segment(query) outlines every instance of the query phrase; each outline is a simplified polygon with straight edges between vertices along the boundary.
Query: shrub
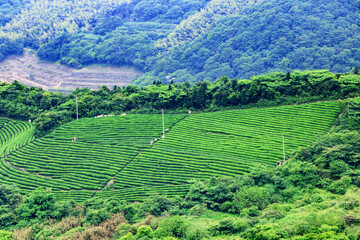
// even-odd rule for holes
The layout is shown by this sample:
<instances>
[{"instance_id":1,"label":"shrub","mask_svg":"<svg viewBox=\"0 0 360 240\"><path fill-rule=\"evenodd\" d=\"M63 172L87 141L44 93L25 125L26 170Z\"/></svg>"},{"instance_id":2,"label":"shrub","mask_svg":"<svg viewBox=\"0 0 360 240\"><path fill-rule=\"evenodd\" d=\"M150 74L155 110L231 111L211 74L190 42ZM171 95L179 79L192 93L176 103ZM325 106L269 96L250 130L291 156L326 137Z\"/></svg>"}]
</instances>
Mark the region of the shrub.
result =
<instances>
[{"instance_id":1,"label":"shrub","mask_svg":"<svg viewBox=\"0 0 360 240\"><path fill-rule=\"evenodd\" d=\"M103 210L95 210L91 209L86 213L86 217L85 221L91 225L98 225L105 220L110 218L110 216L108 212Z\"/></svg>"},{"instance_id":2,"label":"shrub","mask_svg":"<svg viewBox=\"0 0 360 240\"><path fill-rule=\"evenodd\" d=\"M30 193L29 195L25 197L23 202L16 208L16 212L18 216L22 216L20 217L25 220L29 220L33 218L44 219L49 217L54 205L54 194L48 189L38 188Z\"/></svg>"},{"instance_id":3,"label":"shrub","mask_svg":"<svg viewBox=\"0 0 360 240\"><path fill-rule=\"evenodd\" d=\"M150 226L146 225L143 225L139 227L137 231L137 236L136 234L137 239L148 239L153 238L153 232Z\"/></svg>"},{"instance_id":4,"label":"shrub","mask_svg":"<svg viewBox=\"0 0 360 240\"><path fill-rule=\"evenodd\" d=\"M188 227L187 226L186 233L186 239L191 240L196 240L205 238L208 236L208 232L205 226L200 224L194 224Z\"/></svg>"},{"instance_id":5,"label":"shrub","mask_svg":"<svg viewBox=\"0 0 360 240\"><path fill-rule=\"evenodd\" d=\"M13 233L11 232L6 231L2 230L0 230L0 239L3 240L11 240L12 238Z\"/></svg>"},{"instance_id":6,"label":"shrub","mask_svg":"<svg viewBox=\"0 0 360 240\"><path fill-rule=\"evenodd\" d=\"M210 231L212 235L227 234L232 234L245 231L248 227L249 226L247 222L248 221L246 221L242 219L227 218L222 220L218 223L218 224L210 228Z\"/></svg>"},{"instance_id":7,"label":"shrub","mask_svg":"<svg viewBox=\"0 0 360 240\"><path fill-rule=\"evenodd\" d=\"M346 193L348 187L350 186L351 182L351 178L347 176L345 176L340 179L340 180L335 181L328 186L327 189L333 193L337 194L341 194L342 195Z\"/></svg>"},{"instance_id":8,"label":"shrub","mask_svg":"<svg viewBox=\"0 0 360 240\"><path fill-rule=\"evenodd\" d=\"M187 228L185 220L185 218L181 216L172 216L174 217L169 217L162 220L159 224L159 226L155 233L156 236L160 238L163 237L179 237L177 238L185 237L186 228Z\"/></svg>"},{"instance_id":9,"label":"shrub","mask_svg":"<svg viewBox=\"0 0 360 240\"><path fill-rule=\"evenodd\" d=\"M271 203L272 191L271 189L266 189L268 188L253 186L255 187L247 187L245 186L240 189L235 193L234 198L233 204L236 209L240 212L245 208L249 208L255 206L260 209L264 209L267 205Z\"/></svg>"},{"instance_id":10,"label":"shrub","mask_svg":"<svg viewBox=\"0 0 360 240\"><path fill-rule=\"evenodd\" d=\"M131 227L131 225L124 222L125 223L121 223L120 226L119 224L115 231L115 236L120 237L124 236L129 233L129 231Z\"/></svg>"},{"instance_id":11,"label":"shrub","mask_svg":"<svg viewBox=\"0 0 360 240\"><path fill-rule=\"evenodd\" d=\"M271 210L267 211L263 213L263 217L271 219L280 219L284 217L285 216L281 211L277 210Z\"/></svg>"},{"instance_id":12,"label":"shrub","mask_svg":"<svg viewBox=\"0 0 360 240\"><path fill-rule=\"evenodd\" d=\"M135 240L136 239L133 235L132 233L128 233L128 234L120 238L120 240Z\"/></svg>"}]
</instances>

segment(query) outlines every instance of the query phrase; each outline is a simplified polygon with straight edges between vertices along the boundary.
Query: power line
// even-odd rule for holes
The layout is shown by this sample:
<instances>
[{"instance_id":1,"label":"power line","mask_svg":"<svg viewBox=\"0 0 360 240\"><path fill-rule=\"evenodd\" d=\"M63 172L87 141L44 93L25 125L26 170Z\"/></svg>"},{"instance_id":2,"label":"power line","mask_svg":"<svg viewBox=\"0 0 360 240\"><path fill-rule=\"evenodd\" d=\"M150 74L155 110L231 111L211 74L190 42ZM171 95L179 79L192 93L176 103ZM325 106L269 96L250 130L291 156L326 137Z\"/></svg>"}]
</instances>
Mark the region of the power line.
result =
<instances>
[{"instance_id":1,"label":"power line","mask_svg":"<svg viewBox=\"0 0 360 240\"><path fill-rule=\"evenodd\" d=\"M162 118L163 128L163 132L162 139L166 138L165 137L165 133L164 122L164 111L162 108Z\"/></svg>"},{"instance_id":2,"label":"power line","mask_svg":"<svg viewBox=\"0 0 360 240\"><path fill-rule=\"evenodd\" d=\"M76 107L77 121L78 119L78 103L77 94L76 96Z\"/></svg>"}]
</instances>

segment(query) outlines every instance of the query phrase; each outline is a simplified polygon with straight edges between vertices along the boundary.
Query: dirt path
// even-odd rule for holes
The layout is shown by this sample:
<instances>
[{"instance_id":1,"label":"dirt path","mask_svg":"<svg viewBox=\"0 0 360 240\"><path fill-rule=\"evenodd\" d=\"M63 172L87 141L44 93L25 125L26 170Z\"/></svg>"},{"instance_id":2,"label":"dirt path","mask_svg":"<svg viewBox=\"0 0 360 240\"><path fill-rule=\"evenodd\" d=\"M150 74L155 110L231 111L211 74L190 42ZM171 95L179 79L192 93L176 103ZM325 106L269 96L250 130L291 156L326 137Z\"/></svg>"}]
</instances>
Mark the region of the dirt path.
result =
<instances>
[{"instance_id":1,"label":"dirt path","mask_svg":"<svg viewBox=\"0 0 360 240\"><path fill-rule=\"evenodd\" d=\"M38 176L40 176L51 179L53 178L51 176L41 175L37 172L34 173L32 172L27 171L26 169L21 167L17 167L13 165L8 161L5 162L11 167L18 170L25 172L29 174L33 174L34 176L34 174Z\"/></svg>"}]
</instances>

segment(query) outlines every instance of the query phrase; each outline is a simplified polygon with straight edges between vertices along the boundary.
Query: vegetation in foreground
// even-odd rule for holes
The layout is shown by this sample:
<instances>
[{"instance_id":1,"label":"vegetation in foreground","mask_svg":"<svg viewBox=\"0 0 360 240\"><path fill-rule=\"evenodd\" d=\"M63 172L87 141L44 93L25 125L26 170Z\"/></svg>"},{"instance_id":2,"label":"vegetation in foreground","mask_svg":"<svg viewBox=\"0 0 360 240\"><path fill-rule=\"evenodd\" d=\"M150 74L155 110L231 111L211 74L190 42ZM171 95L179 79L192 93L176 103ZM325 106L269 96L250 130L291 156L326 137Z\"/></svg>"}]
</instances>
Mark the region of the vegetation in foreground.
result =
<instances>
[{"instance_id":1,"label":"vegetation in foreground","mask_svg":"<svg viewBox=\"0 0 360 240\"><path fill-rule=\"evenodd\" d=\"M319 138L314 145L298 150L296 155L282 166L272 169L265 169L260 166L249 174L230 178L212 178L206 181L195 181L185 198L169 198L164 195L156 195L142 202L127 203L116 198L93 198L81 204L57 201L51 190L38 189L25 196L20 195L16 187L1 185L0 190L1 208L0 221L3 238L16 239L223 239L358 239L360 235L359 217L360 205L359 189L360 185L360 172L358 168L360 161L358 154L360 149L359 116L360 98L354 98L344 101L345 110L330 133Z\"/></svg>"}]
</instances>

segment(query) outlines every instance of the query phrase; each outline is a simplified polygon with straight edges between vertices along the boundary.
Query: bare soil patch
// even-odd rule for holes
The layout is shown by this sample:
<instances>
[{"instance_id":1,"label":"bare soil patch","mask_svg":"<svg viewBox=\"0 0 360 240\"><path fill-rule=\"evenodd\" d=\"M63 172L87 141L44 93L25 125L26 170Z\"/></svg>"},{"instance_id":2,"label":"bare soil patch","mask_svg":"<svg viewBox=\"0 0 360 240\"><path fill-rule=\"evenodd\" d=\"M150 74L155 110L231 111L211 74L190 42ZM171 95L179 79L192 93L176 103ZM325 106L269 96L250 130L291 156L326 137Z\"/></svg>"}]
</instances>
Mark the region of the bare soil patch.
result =
<instances>
[{"instance_id":1,"label":"bare soil patch","mask_svg":"<svg viewBox=\"0 0 360 240\"><path fill-rule=\"evenodd\" d=\"M93 90L98 89L104 85L110 88L116 85L122 87L130 84L133 79L143 74L142 72L130 67L113 67L96 65L87 67L82 69L75 69L55 63L46 62L39 60L33 51L26 48L23 55L13 56L9 57L0 63L0 81L12 82L16 80L25 85L29 86L40 87L46 90L55 91L70 92L75 89L87 87Z\"/></svg>"}]
</instances>

